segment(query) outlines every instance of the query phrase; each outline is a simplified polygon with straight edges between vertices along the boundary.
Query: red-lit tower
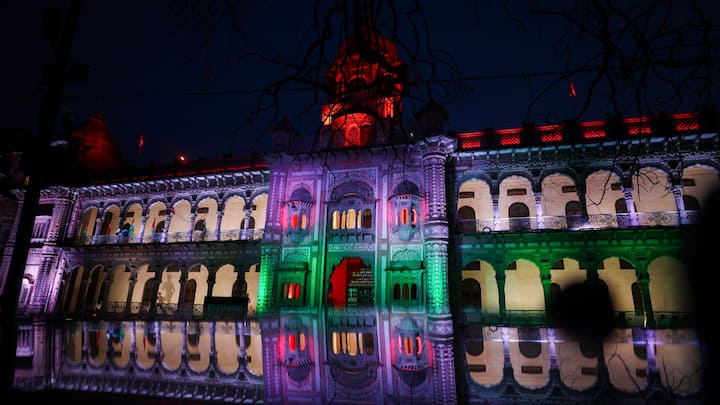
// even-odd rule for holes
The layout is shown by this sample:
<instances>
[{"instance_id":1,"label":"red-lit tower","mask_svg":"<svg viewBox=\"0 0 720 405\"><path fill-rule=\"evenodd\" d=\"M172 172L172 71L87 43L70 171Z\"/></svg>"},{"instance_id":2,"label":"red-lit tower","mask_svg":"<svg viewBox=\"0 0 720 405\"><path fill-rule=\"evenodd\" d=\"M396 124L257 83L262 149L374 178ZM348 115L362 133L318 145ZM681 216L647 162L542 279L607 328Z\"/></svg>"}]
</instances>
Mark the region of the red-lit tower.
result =
<instances>
[{"instance_id":1,"label":"red-lit tower","mask_svg":"<svg viewBox=\"0 0 720 405\"><path fill-rule=\"evenodd\" d=\"M400 61L395 44L383 36L371 25L364 25L356 30L356 35L350 38L339 50L334 61L325 76L326 85L329 90L329 102L322 107L322 118L321 145L332 149L339 148L392 144L397 138L402 109L401 97L406 90L406 76L407 66Z\"/></svg>"}]
</instances>

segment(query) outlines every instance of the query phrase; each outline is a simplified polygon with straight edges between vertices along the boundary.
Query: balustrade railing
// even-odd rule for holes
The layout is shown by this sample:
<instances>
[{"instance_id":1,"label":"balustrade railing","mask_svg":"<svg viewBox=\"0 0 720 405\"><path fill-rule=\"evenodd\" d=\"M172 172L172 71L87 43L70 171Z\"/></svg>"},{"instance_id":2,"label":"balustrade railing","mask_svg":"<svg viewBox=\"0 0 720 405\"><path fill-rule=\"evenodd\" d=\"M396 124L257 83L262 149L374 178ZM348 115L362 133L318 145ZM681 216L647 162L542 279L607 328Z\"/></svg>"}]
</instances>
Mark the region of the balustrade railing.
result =
<instances>
[{"instance_id":1,"label":"balustrade railing","mask_svg":"<svg viewBox=\"0 0 720 405\"><path fill-rule=\"evenodd\" d=\"M462 319L466 324L503 325L534 325L553 326L549 312L538 310L508 310L503 314L496 312L486 312L473 308L465 308L462 313ZM631 311L627 312L620 311L616 313L616 327L621 328L635 327L642 328L689 328L695 326L695 319L693 314L688 312L653 312L652 316Z\"/></svg>"},{"instance_id":2,"label":"balustrade railing","mask_svg":"<svg viewBox=\"0 0 720 405\"><path fill-rule=\"evenodd\" d=\"M71 312L60 310L56 311L56 315L61 315L67 318L94 319L177 319L244 319L248 316L254 316L256 312L235 308L225 308L221 311L208 312L206 306L202 304L189 304L167 303L131 302L113 301L104 305L100 304L91 309L82 309Z\"/></svg>"},{"instance_id":3,"label":"balustrade railing","mask_svg":"<svg viewBox=\"0 0 720 405\"><path fill-rule=\"evenodd\" d=\"M678 211L660 211L658 212L646 212L631 214L591 214L586 217L578 216L549 216L505 218L490 219L486 218L458 220L458 232L463 233L477 233L499 231L521 232L548 229L568 230L616 228L624 228L645 226L656 227L666 226L675 227L685 223L690 224L695 223L699 218L699 211L687 211L686 221L682 219Z\"/></svg>"},{"instance_id":4,"label":"balustrade railing","mask_svg":"<svg viewBox=\"0 0 720 405\"><path fill-rule=\"evenodd\" d=\"M76 237L73 241L78 245L83 245L92 244L96 245L105 244L160 243L172 243L193 242L212 241L216 240L213 232L207 231L193 231L191 232L153 233L142 235L130 235L121 232L115 235L101 235L89 236L85 235ZM264 229L235 229L233 230L224 230L219 233L218 241L243 240L254 240L261 239L264 233ZM44 237L36 241L44 241Z\"/></svg>"}]
</instances>

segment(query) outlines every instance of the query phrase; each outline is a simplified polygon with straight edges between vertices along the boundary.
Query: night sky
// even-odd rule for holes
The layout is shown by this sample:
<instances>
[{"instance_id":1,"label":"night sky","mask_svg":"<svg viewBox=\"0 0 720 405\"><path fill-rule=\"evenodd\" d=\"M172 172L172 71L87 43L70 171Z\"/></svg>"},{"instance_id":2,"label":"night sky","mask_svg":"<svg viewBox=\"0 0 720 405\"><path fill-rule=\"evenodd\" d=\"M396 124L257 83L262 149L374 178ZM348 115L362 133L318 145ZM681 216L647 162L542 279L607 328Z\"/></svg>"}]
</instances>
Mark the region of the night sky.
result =
<instances>
[{"instance_id":1,"label":"night sky","mask_svg":"<svg viewBox=\"0 0 720 405\"><path fill-rule=\"evenodd\" d=\"M282 59L293 59L300 47L300 36L312 20L312 2L271 1L267 2L237 1L235 28L222 23L208 41L200 23L177 5L189 2L165 1L84 1L72 51L71 62L90 64L90 75L83 81L66 85L64 106L78 124L101 112L127 161L134 165L171 161L180 152L192 159L268 150L267 126L275 121L269 113L250 123L245 116L255 108L261 88L284 75L279 67L239 58L243 53L254 51ZM541 88L559 75L541 75L537 73L563 71L578 63L569 61L563 46L561 23L550 18L531 18L520 7L512 11L525 25L512 21L504 14L502 1L424 1L430 46L453 57L461 79L453 83L453 101L445 105L449 112L448 129L464 132L491 128L518 128L525 119L541 125L568 118L578 111L579 97L569 97L569 80L560 80L528 114L528 107ZM50 43L42 36L42 11L49 5L65 11L70 1L5 1L0 8L0 23L3 58L0 81L0 128L20 126L34 133L44 89L40 82L42 67L53 59ZM299 110L313 101L311 92L295 84L296 91L282 92L280 116L286 115L304 137L311 137L319 126L319 105L326 100L322 95L314 109L301 118ZM609 110L608 93L599 93L582 121L601 120ZM596 49L596 44L573 47L575 62ZM699 2L708 8L710 21L720 21L714 1ZM421 105L406 101L405 112L410 119ZM572 78L579 96L583 96L584 76ZM142 132L145 144L138 158L138 139Z\"/></svg>"}]
</instances>

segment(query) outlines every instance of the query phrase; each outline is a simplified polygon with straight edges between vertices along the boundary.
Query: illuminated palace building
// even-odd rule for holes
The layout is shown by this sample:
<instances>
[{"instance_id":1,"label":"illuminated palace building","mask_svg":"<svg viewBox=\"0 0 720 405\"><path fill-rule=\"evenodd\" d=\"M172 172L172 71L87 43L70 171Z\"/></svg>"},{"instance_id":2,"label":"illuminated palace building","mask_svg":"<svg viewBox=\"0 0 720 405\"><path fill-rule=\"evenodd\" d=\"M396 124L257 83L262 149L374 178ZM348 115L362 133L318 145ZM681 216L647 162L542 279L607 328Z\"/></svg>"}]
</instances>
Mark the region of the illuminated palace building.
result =
<instances>
[{"instance_id":1,"label":"illuminated palace building","mask_svg":"<svg viewBox=\"0 0 720 405\"><path fill-rule=\"evenodd\" d=\"M334 91L323 109L317 143L322 151L298 151L297 134L285 121L272 129L273 151L244 166L233 159L175 166L172 171L71 185L53 185L43 188L19 296L16 388L23 390L55 389L235 403L599 403L697 403L704 397L704 341L696 328L685 233L700 216L709 193L720 185L716 111L711 109L690 113L459 133L445 132L446 110L431 102L415 116L413 130L401 131L401 100L406 91L396 47L384 38L369 35L362 39L384 58L383 64L362 61L355 38L343 46L325 76ZM15 211L5 209L1 276L6 278L17 227ZM77 137L114 146L99 115L75 133ZM563 308L565 291L584 286L591 291L570 308ZM609 313L608 334L574 333L603 324ZM607 291L608 311L594 309ZM581 327L562 323L578 312Z\"/></svg>"}]
</instances>

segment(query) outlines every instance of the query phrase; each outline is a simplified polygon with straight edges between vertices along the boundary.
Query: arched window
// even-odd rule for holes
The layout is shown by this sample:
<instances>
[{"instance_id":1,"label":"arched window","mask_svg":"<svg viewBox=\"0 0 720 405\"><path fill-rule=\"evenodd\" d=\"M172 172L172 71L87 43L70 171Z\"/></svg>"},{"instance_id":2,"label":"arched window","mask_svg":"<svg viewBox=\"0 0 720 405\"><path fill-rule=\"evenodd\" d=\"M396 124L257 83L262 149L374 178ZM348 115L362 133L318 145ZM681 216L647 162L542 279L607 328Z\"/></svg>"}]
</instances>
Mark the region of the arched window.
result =
<instances>
[{"instance_id":1,"label":"arched window","mask_svg":"<svg viewBox=\"0 0 720 405\"><path fill-rule=\"evenodd\" d=\"M362 335L362 347L364 354L370 356L374 354L374 338L372 334L370 333L365 333L363 334Z\"/></svg>"},{"instance_id":2,"label":"arched window","mask_svg":"<svg viewBox=\"0 0 720 405\"><path fill-rule=\"evenodd\" d=\"M194 231L201 231L205 232L207 230L206 221L203 219L199 219L195 224Z\"/></svg>"},{"instance_id":3,"label":"arched window","mask_svg":"<svg viewBox=\"0 0 720 405\"><path fill-rule=\"evenodd\" d=\"M521 353L528 358L536 358L541 355L542 347L540 341L540 330L535 327L520 326L518 330L519 348Z\"/></svg>"},{"instance_id":4,"label":"arched window","mask_svg":"<svg viewBox=\"0 0 720 405\"><path fill-rule=\"evenodd\" d=\"M355 229L357 224L357 217L355 209L350 209L348 210L347 217L347 221L346 228L349 229Z\"/></svg>"},{"instance_id":5,"label":"arched window","mask_svg":"<svg viewBox=\"0 0 720 405\"><path fill-rule=\"evenodd\" d=\"M111 233L111 229L110 229L113 218L113 213L111 212L106 212L104 215L104 219L101 227L101 231L100 234L103 235L110 235Z\"/></svg>"},{"instance_id":6,"label":"arched window","mask_svg":"<svg viewBox=\"0 0 720 405\"><path fill-rule=\"evenodd\" d=\"M367 229L372 228L372 211L367 208L363 210L362 221L362 228Z\"/></svg>"},{"instance_id":7,"label":"arched window","mask_svg":"<svg viewBox=\"0 0 720 405\"><path fill-rule=\"evenodd\" d=\"M338 210L334 210L332 213L332 229L335 230L339 229L340 227L340 214Z\"/></svg>"},{"instance_id":8,"label":"arched window","mask_svg":"<svg viewBox=\"0 0 720 405\"><path fill-rule=\"evenodd\" d=\"M626 200L623 198L621 198L616 200L614 205L616 214L627 214L628 212Z\"/></svg>"},{"instance_id":9,"label":"arched window","mask_svg":"<svg viewBox=\"0 0 720 405\"><path fill-rule=\"evenodd\" d=\"M687 195L683 195L683 197L684 207L686 211L700 211L701 209L698 199L692 196Z\"/></svg>"},{"instance_id":10,"label":"arched window","mask_svg":"<svg viewBox=\"0 0 720 405\"><path fill-rule=\"evenodd\" d=\"M481 325L467 325L464 332L465 336L465 349L468 354L475 356L482 354L484 350L483 331Z\"/></svg>"},{"instance_id":11,"label":"arched window","mask_svg":"<svg viewBox=\"0 0 720 405\"><path fill-rule=\"evenodd\" d=\"M478 281L472 278L467 278L462 281L461 291L462 303L463 308L472 309L477 311L481 310L482 304L481 291L481 287Z\"/></svg>"},{"instance_id":12,"label":"arched window","mask_svg":"<svg viewBox=\"0 0 720 405\"><path fill-rule=\"evenodd\" d=\"M508 216L510 219L510 231L517 232L530 230L529 208L526 204L518 202L511 204L508 210Z\"/></svg>"},{"instance_id":13,"label":"arched window","mask_svg":"<svg viewBox=\"0 0 720 405\"><path fill-rule=\"evenodd\" d=\"M459 208L458 213L459 229L461 233L476 233L476 220L475 213L474 209L468 206L464 206Z\"/></svg>"},{"instance_id":14,"label":"arched window","mask_svg":"<svg viewBox=\"0 0 720 405\"><path fill-rule=\"evenodd\" d=\"M288 287L288 291L287 298L291 300L294 299L295 288L294 287L294 283L290 283Z\"/></svg>"},{"instance_id":15,"label":"arched window","mask_svg":"<svg viewBox=\"0 0 720 405\"><path fill-rule=\"evenodd\" d=\"M402 208L400 212L400 221L398 221L402 224L408 224L409 221L408 208Z\"/></svg>"},{"instance_id":16,"label":"arched window","mask_svg":"<svg viewBox=\"0 0 720 405\"><path fill-rule=\"evenodd\" d=\"M579 201L569 201L565 207L565 211L567 223L567 228L577 228L581 227L584 223L584 217L581 205Z\"/></svg>"}]
</instances>

